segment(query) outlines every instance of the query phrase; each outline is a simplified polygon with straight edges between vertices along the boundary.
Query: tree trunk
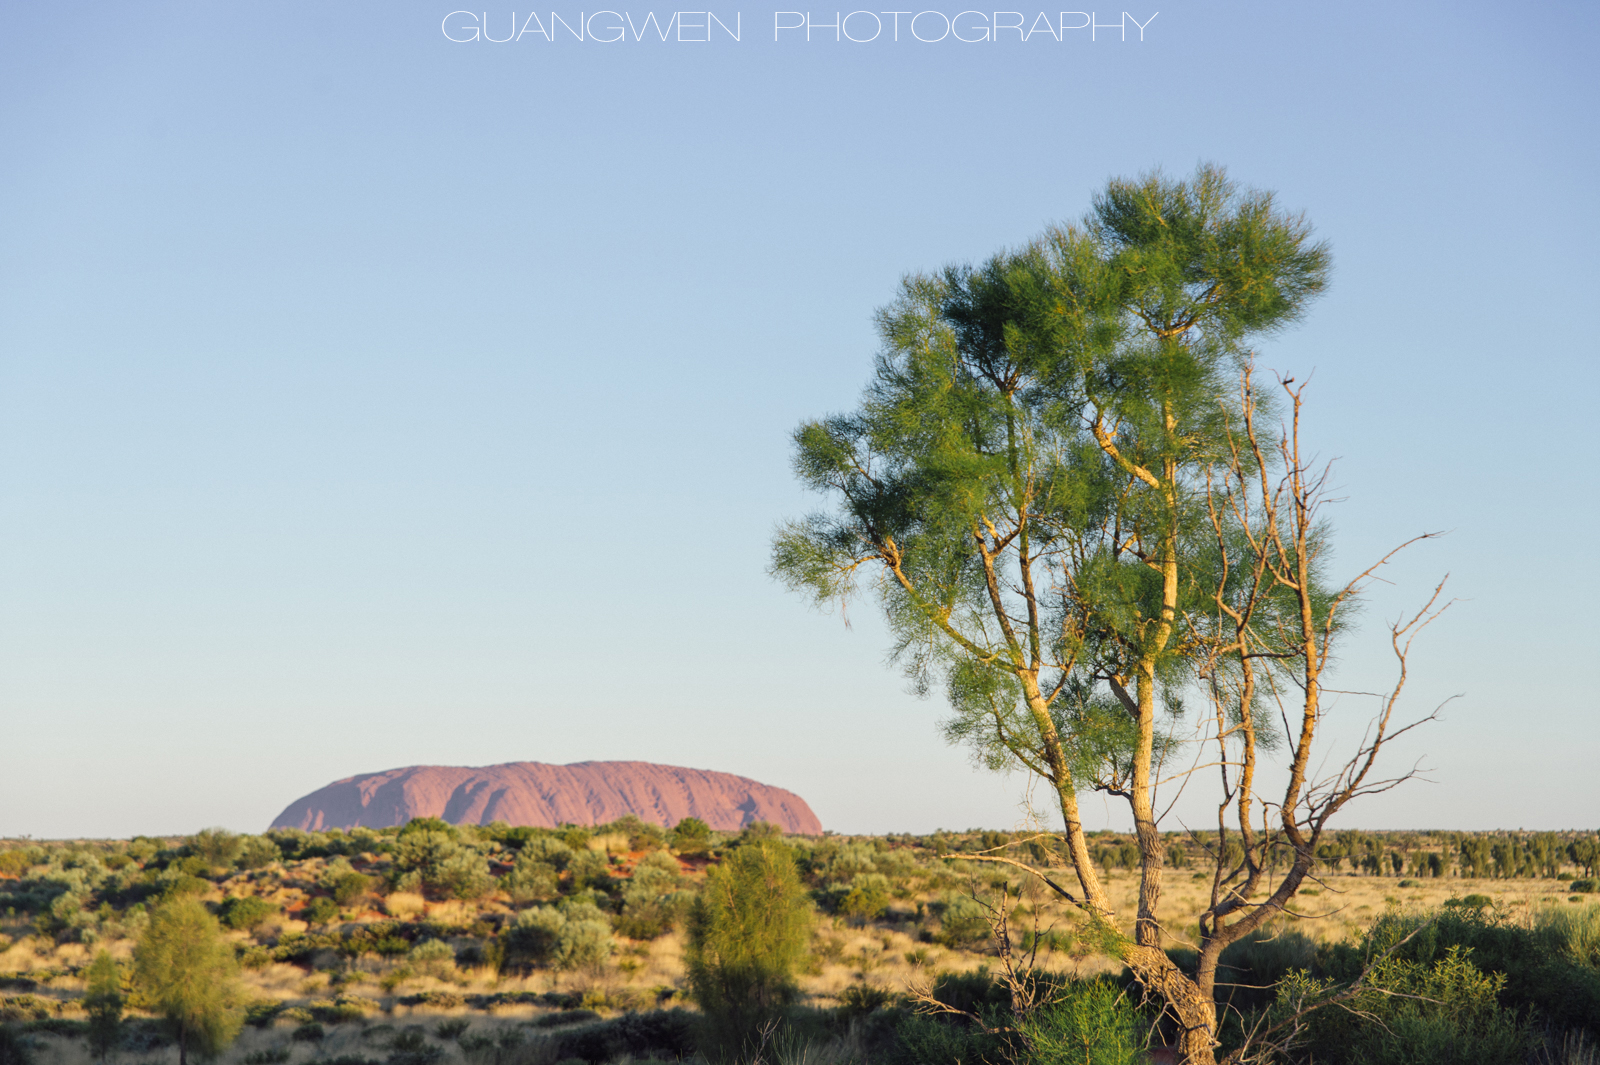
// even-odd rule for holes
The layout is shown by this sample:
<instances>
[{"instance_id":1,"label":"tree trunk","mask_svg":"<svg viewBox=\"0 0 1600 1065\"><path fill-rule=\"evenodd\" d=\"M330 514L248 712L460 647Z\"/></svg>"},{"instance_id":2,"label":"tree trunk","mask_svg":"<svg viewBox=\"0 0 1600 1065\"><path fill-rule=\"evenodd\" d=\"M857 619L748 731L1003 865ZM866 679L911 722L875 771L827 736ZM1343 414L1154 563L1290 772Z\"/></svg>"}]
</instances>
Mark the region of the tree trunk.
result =
<instances>
[{"instance_id":1,"label":"tree trunk","mask_svg":"<svg viewBox=\"0 0 1600 1065\"><path fill-rule=\"evenodd\" d=\"M1124 959L1144 987L1158 996L1176 1017L1181 1027L1178 1046L1181 1061L1186 1065L1215 1065L1216 1008L1212 1000L1157 947L1134 945L1128 948Z\"/></svg>"},{"instance_id":2,"label":"tree trunk","mask_svg":"<svg viewBox=\"0 0 1600 1065\"><path fill-rule=\"evenodd\" d=\"M180 1056L179 1065L187 1065L186 1058L186 1041L187 1031L186 1026L180 1024L178 1032L178 1040Z\"/></svg>"}]
</instances>

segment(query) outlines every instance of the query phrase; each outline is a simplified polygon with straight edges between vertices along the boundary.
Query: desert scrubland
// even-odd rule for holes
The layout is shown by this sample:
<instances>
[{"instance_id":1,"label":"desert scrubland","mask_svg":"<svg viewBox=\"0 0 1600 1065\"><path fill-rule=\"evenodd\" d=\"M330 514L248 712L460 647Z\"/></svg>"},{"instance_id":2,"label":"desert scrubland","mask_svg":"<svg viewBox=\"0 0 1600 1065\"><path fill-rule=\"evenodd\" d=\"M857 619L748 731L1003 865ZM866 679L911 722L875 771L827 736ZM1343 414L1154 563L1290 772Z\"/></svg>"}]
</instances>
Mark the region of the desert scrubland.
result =
<instances>
[{"instance_id":1,"label":"desert scrubland","mask_svg":"<svg viewBox=\"0 0 1600 1065\"><path fill-rule=\"evenodd\" d=\"M114 959L126 1009L106 1056L129 1065L176 1064L174 1032L134 977L134 954L162 906L193 899L214 917L238 973L232 1009L243 1028L217 1056L231 1065L465 1062L504 1065L583 1060L1016 1061L1015 1046L979 1030L1007 996L1007 963L1050 988L1103 987L1120 996L1109 1024L1136 1027L1139 1046L1166 1041L1154 1004L1139 1002L1107 936L1047 887L1038 873L1070 887L1049 835L972 831L916 836L782 838L768 825L717 834L690 820L671 832L630 818L604 826L533 829L414 821L405 828L235 836L217 829L186 838L0 842L0 1008L10 1053L46 1065L79 1065L92 1059L86 993L97 956ZM1348 978L1394 929L1423 932L1404 944L1420 980L1453 978L1451 1011L1490 1011L1505 1030L1475 1032L1518 1061L1589 1061L1600 998L1600 906L1594 891L1598 844L1594 833L1345 832L1324 845L1315 878L1271 931L1231 948L1236 1023L1267 1015L1300 969L1308 980ZM757 850L793 864L805 929L771 1024L732 1040L708 1028L685 954L698 900L718 870ZM1169 837L1163 892L1171 954L1180 962L1211 889L1206 836ZM1135 912L1137 850L1129 836L1100 832L1091 841L1121 914ZM935 998L976 1016L930 1015ZM1080 1060L1119 1061L1111 1045ZM1476 935L1473 947L1438 943Z\"/></svg>"}]
</instances>

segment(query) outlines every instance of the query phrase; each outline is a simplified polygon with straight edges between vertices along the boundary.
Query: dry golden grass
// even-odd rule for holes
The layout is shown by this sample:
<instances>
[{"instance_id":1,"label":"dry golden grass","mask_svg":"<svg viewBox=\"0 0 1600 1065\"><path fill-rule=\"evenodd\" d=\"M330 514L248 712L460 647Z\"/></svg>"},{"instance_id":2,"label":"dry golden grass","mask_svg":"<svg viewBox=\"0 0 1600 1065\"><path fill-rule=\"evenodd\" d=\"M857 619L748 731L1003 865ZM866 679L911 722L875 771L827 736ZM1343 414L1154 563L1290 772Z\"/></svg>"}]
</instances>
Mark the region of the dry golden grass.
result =
<instances>
[{"instance_id":1,"label":"dry golden grass","mask_svg":"<svg viewBox=\"0 0 1600 1065\"><path fill-rule=\"evenodd\" d=\"M468 1019L474 1033L491 1035L551 1012L555 1006L527 1001L482 1008L417 1003L428 991L466 998L516 992L575 995L602 1013L686 1003L684 937L675 931L647 943L619 939L612 959L596 971L500 975L486 967L458 967L446 959L426 973L400 959L368 954L347 962L327 950L313 960L318 972L301 965L270 963L241 973L248 998L306 1009L338 997L371 1003L363 1021L328 1025L322 1042L292 1039L298 1022L281 1018L263 1029L248 1027L222 1065L242 1065L252 1055L288 1050L291 1065L343 1055L383 1059L385 1032L417 1025L429 1032L447 1016ZM994 902L1002 884L1011 889L1011 930L1016 941L1026 932L1057 933L1036 958L1040 966L1081 977L1118 968L1118 963L1073 945L1076 911L1017 869L937 858L929 841L837 839L815 842L807 867L821 898L848 885L866 852L886 875L894 896L888 912L874 922L819 915L811 967L798 978L802 992L816 1006L832 1006L848 986L867 984L896 994L940 971L968 971L998 963L992 949L955 949L940 942L939 904L969 889ZM1542 906L1567 906L1567 884L1552 879L1407 879L1339 873L1306 884L1286 922L1321 942L1356 938L1386 909L1430 910L1454 895L1487 894L1503 912L1530 915ZM93 947L34 935L29 916L0 917L0 973L39 978L32 995L59 1003L61 1016L74 1017L83 982L75 975L101 948L126 961L133 945L113 929ZM408 922L408 940L439 936L458 950L481 945L514 912L508 896L497 894L477 901L431 900L420 894L398 892L354 906L344 923ZM227 896L257 896L280 911L253 934L228 933L257 956L285 936L309 931L300 915L309 901L328 890L321 882L333 859L308 858L235 874L217 882L203 900L218 904ZM1162 911L1171 946L1189 944L1210 892L1210 879L1171 867L1164 875ZM622 883L645 852L627 850L628 836L607 831L589 838L589 848L611 857L610 875ZM1138 882L1135 873L1111 870L1104 879L1124 933L1131 933ZM40 1065L88 1065L84 1040L41 1035ZM120 1065L172 1065L176 1050L123 1054ZM709 859L679 860L684 887L693 888ZM382 877L382 861L368 852L349 859L361 870ZM857 864L825 865L853 847Z\"/></svg>"}]
</instances>

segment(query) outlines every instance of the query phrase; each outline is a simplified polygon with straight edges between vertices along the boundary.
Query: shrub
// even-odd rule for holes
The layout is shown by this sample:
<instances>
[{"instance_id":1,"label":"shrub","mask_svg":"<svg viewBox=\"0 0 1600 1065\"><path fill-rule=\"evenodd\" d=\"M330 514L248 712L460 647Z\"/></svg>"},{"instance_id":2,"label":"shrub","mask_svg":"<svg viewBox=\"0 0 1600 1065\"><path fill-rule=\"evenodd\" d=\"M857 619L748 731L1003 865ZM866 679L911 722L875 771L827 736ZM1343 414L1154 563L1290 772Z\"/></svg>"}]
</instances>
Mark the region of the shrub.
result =
<instances>
[{"instance_id":1,"label":"shrub","mask_svg":"<svg viewBox=\"0 0 1600 1065\"><path fill-rule=\"evenodd\" d=\"M703 820L693 817L688 817L681 820L670 834L669 843L675 849L684 854L702 854L706 852L710 840L711 830Z\"/></svg>"},{"instance_id":2,"label":"shrub","mask_svg":"<svg viewBox=\"0 0 1600 1065\"><path fill-rule=\"evenodd\" d=\"M202 860L209 869L232 867L240 854L243 840L224 828L208 828L185 840L185 849L192 855Z\"/></svg>"},{"instance_id":3,"label":"shrub","mask_svg":"<svg viewBox=\"0 0 1600 1065\"><path fill-rule=\"evenodd\" d=\"M519 863L525 860L531 862L543 863L559 871L565 869L573 855L573 849L561 840L552 835L538 835L530 838L522 845L518 857Z\"/></svg>"},{"instance_id":4,"label":"shrub","mask_svg":"<svg viewBox=\"0 0 1600 1065\"><path fill-rule=\"evenodd\" d=\"M989 938L991 931L988 920L988 912L976 899L967 895L953 894L947 896L938 907L941 927L939 938L943 944L954 949L968 948L983 942Z\"/></svg>"},{"instance_id":5,"label":"shrub","mask_svg":"<svg viewBox=\"0 0 1600 1065\"><path fill-rule=\"evenodd\" d=\"M1512 1010L1501 1007L1497 998L1506 981L1504 974L1486 974L1473 965L1462 946L1450 946L1431 966L1395 956L1375 964L1366 987L1345 1009L1323 1009L1310 1014L1308 1026L1317 1060L1365 1065L1467 1065L1519 1065L1528 1051L1528 1037ZM1298 1000L1323 991L1304 971L1295 971L1277 985L1280 1008L1289 1008Z\"/></svg>"},{"instance_id":6,"label":"shrub","mask_svg":"<svg viewBox=\"0 0 1600 1065\"><path fill-rule=\"evenodd\" d=\"M470 1021L464 1018L456 1018L444 1021L436 1025L435 1030L437 1037L443 1040L459 1040L466 1032L470 1025Z\"/></svg>"},{"instance_id":7,"label":"shrub","mask_svg":"<svg viewBox=\"0 0 1600 1065\"><path fill-rule=\"evenodd\" d=\"M339 916L339 907L333 900L324 896L320 896L313 899L309 905L302 911L302 918L311 924L318 925L330 923Z\"/></svg>"},{"instance_id":8,"label":"shrub","mask_svg":"<svg viewBox=\"0 0 1600 1065\"><path fill-rule=\"evenodd\" d=\"M554 867L542 861L521 854L510 872L501 881L501 886L515 903L524 903L552 898L558 893L558 876Z\"/></svg>"},{"instance_id":9,"label":"shrub","mask_svg":"<svg viewBox=\"0 0 1600 1065\"><path fill-rule=\"evenodd\" d=\"M231 1044L243 1022L233 951L224 940L216 920L196 900L180 899L165 903L155 911L134 953L136 982L147 1008L166 1017L178 1037L181 1065L186 1065L187 1049L192 1042L203 1055L213 1057Z\"/></svg>"},{"instance_id":10,"label":"shrub","mask_svg":"<svg viewBox=\"0 0 1600 1065\"><path fill-rule=\"evenodd\" d=\"M610 925L601 911L590 903L569 903L559 907L537 907L520 913L505 934L507 961L515 966L542 965L558 969L592 968L604 962L614 948Z\"/></svg>"},{"instance_id":11,"label":"shrub","mask_svg":"<svg viewBox=\"0 0 1600 1065\"><path fill-rule=\"evenodd\" d=\"M339 876L332 885L332 895L335 902L342 906L348 906L367 897L372 892L372 880L364 875L353 871Z\"/></svg>"},{"instance_id":12,"label":"shrub","mask_svg":"<svg viewBox=\"0 0 1600 1065\"><path fill-rule=\"evenodd\" d=\"M242 841L236 864L241 869L248 870L259 869L281 859L282 853L277 844L270 839L262 836L245 836Z\"/></svg>"},{"instance_id":13,"label":"shrub","mask_svg":"<svg viewBox=\"0 0 1600 1065\"><path fill-rule=\"evenodd\" d=\"M542 1028L556 1027L598 1020L600 1015L593 1010L580 1008L561 1010L536 1017L532 1023L535 1027Z\"/></svg>"},{"instance_id":14,"label":"shrub","mask_svg":"<svg viewBox=\"0 0 1600 1065\"><path fill-rule=\"evenodd\" d=\"M1146 1022L1116 985L1105 979L1069 981L1048 1004L1020 1021L1019 1027L1033 1049L1027 1060L1038 1065L1065 1065L1083 1063L1098 1065L1134 1065L1145 1060L1143 1038Z\"/></svg>"},{"instance_id":15,"label":"shrub","mask_svg":"<svg viewBox=\"0 0 1600 1065\"><path fill-rule=\"evenodd\" d=\"M806 952L812 924L811 905L798 875L792 850L778 840L763 840L736 849L723 864L711 868L690 912L686 961L693 994L710 1021L712 1042L726 1049L736 1049L756 1026L792 1000L795 990L792 974Z\"/></svg>"},{"instance_id":16,"label":"shrub","mask_svg":"<svg viewBox=\"0 0 1600 1065\"><path fill-rule=\"evenodd\" d=\"M567 868L572 877L572 885L575 890L592 886L604 887L610 880L608 864L605 857L599 853L591 850L583 850L576 853L569 863Z\"/></svg>"},{"instance_id":17,"label":"shrub","mask_svg":"<svg viewBox=\"0 0 1600 1065\"><path fill-rule=\"evenodd\" d=\"M839 913L862 922L880 916L888 906L890 886L887 876L876 873L867 873L854 877L850 890L839 905Z\"/></svg>"},{"instance_id":18,"label":"shrub","mask_svg":"<svg viewBox=\"0 0 1600 1065\"><path fill-rule=\"evenodd\" d=\"M210 891L213 885L206 879L186 873L182 873L166 881L163 898L168 899L194 898Z\"/></svg>"},{"instance_id":19,"label":"shrub","mask_svg":"<svg viewBox=\"0 0 1600 1065\"><path fill-rule=\"evenodd\" d=\"M455 970L455 958L454 951L449 944L437 939L429 939L420 943L408 952L408 959L415 971L440 978L445 978Z\"/></svg>"},{"instance_id":20,"label":"shrub","mask_svg":"<svg viewBox=\"0 0 1600 1065\"><path fill-rule=\"evenodd\" d=\"M109 953L101 951L96 957L87 974L86 989L82 1004L89 1016L88 1041L92 1052L103 1061L118 1042L124 998L118 966Z\"/></svg>"},{"instance_id":21,"label":"shrub","mask_svg":"<svg viewBox=\"0 0 1600 1065\"><path fill-rule=\"evenodd\" d=\"M256 897L235 897L226 898L219 908L217 915L223 926L233 930L250 930L256 928L268 918L278 912L277 907L263 899Z\"/></svg>"},{"instance_id":22,"label":"shrub","mask_svg":"<svg viewBox=\"0 0 1600 1065\"><path fill-rule=\"evenodd\" d=\"M18 1033L12 1025L0 1022L0 1065L32 1065L33 1057L31 1047L24 1037Z\"/></svg>"},{"instance_id":23,"label":"shrub","mask_svg":"<svg viewBox=\"0 0 1600 1065\"><path fill-rule=\"evenodd\" d=\"M1596 890L1596 881L1593 879L1576 879L1569 885L1569 889L1573 892L1583 894L1594 893Z\"/></svg>"},{"instance_id":24,"label":"shrub","mask_svg":"<svg viewBox=\"0 0 1600 1065\"><path fill-rule=\"evenodd\" d=\"M1298 930L1269 927L1255 930L1227 947L1218 958L1217 984L1220 998L1240 1010L1264 1008L1274 1000L1276 984L1293 969L1312 969L1317 957L1317 944Z\"/></svg>"}]
</instances>

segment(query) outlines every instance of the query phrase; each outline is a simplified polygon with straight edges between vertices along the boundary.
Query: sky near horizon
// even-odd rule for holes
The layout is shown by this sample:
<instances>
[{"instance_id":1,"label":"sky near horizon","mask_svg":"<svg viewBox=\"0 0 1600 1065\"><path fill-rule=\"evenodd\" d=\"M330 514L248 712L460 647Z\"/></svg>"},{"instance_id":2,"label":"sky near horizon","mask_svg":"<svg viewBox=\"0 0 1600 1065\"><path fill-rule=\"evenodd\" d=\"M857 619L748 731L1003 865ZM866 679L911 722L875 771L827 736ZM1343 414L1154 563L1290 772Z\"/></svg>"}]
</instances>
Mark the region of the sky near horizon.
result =
<instances>
[{"instance_id":1,"label":"sky near horizon","mask_svg":"<svg viewBox=\"0 0 1600 1065\"><path fill-rule=\"evenodd\" d=\"M1408 551L1374 592L1341 661L1341 687L1370 691L1390 675L1383 626L1448 575L1456 604L1418 643L1407 704L1418 713L1460 695L1392 757L1429 778L1350 807L1341 827L1554 828L1600 826L1600 732L1587 613L1600 592L1595 428L1600 12L1593 4L1172 2L1080 18L1025 7L1028 37L992 11L956 17L957 41L874 15L877 25L789 31L795 14L732 4L637 34L642 10L540 9L538 31L501 43L514 10L392 0L338 4L54 3L10 7L0 41L0 836L52 837L263 829L291 801L337 778L403 765L637 759L733 772L796 791L840 833L1015 826L1025 815L1028 781L983 771L940 739L941 702L909 694L870 600L842 618L813 611L765 574L774 525L819 506L791 477L789 434L801 420L854 407L877 348L871 318L908 272L979 259L1084 213L1108 178L1214 162L1308 218L1334 251L1333 285L1301 324L1261 345L1260 363L1311 380L1307 439L1338 466L1337 561L1348 575L1419 531L1449 532ZM1371 705L1351 694L1332 709L1329 758L1361 730ZM1126 825L1125 815L1097 797L1085 803L1092 827ZM1205 803L1190 800L1173 815L1205 825ZM587 19L584 41L548 22Z\"/></svg>"}]
</instances>

